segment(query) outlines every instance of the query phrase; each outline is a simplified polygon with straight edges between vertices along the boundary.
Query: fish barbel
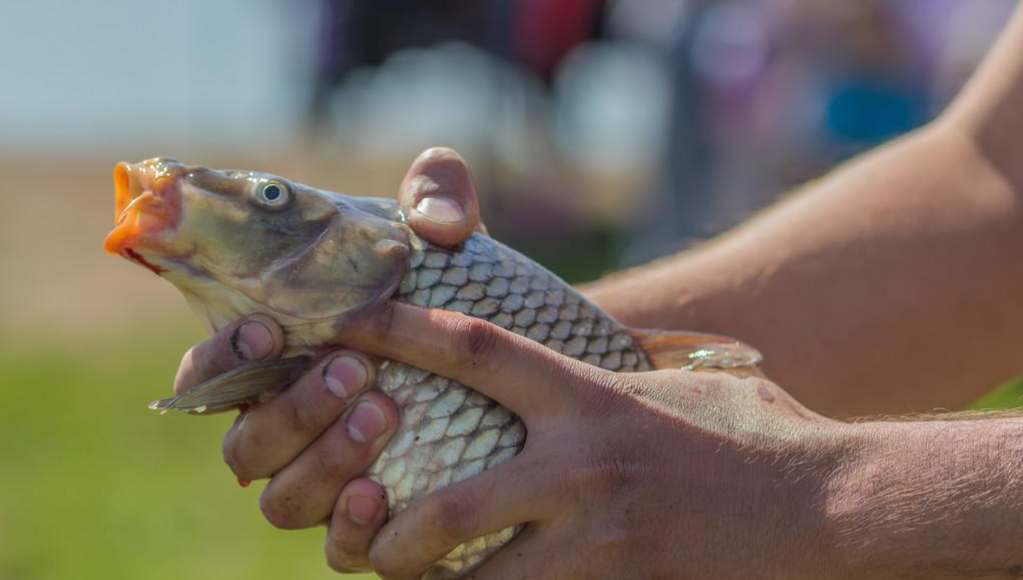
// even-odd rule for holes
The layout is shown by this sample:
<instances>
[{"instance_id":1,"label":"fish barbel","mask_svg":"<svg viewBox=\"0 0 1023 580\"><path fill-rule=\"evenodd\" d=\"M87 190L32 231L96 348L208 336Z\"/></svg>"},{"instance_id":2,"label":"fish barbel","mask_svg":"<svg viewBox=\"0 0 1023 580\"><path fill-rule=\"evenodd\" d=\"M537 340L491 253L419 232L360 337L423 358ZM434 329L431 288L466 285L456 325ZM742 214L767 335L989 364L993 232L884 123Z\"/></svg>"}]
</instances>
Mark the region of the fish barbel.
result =
<instances>
[{"instance_id":1,"label":"fish barbel","mask_svg":"<svg viewBox=\"0 0 1023 580\"><path fill-rule=\"evenodd\" d=\"M330 349L330 340L349 317L391 299L480 317L568 356L614 371L631 372L656 368L745 369L761 361L758 351L730 338L701 334L627 329L543 266L490 238L475 233L460 248L448 249L431 246L411 232L395 200L351 197L298 184L270 174L187 166L167 157L133 164L119 163L114 172L116 193L115 228L106 239L105 248L151 270L177 286L212 333L241 317L255 313L270 315L285 329L286 346L282 361L259 361L217 377L180 396L155 402L153 409L206 413L234 408L296 379L315 357ZM522 449L527 435L523 422L500 404L457 382L400 362L384 361L376 385L397 403L400 421L399 429L367 474L385 489L392 517L420 497L511 459ZM449 580L468 573L516 535L520 526L497 531L459 546L425 573L428 580Z\"/></svg>"}]
</instances>

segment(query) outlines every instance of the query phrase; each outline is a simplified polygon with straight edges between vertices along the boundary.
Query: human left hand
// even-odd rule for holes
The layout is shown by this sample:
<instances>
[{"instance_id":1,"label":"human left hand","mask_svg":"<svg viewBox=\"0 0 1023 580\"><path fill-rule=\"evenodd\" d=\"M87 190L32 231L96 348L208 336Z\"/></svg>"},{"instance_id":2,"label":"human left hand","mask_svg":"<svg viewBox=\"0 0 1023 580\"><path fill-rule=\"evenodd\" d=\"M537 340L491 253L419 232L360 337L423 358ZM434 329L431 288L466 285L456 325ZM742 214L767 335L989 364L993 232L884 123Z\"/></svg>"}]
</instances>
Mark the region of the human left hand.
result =
<instances>
[{"instance_id":1,"label":"human left hand","mask_svg":"<svg viewBox=\"0 0 1023 580\"><path fill-rule=\"evenodd\" d=\"M673 370L628 374L614 373L571 359L484 321L449 312L391 303L345 331L344 343L380 356L400 360L457 380L497 400L521 416L529 429L525 449L513 460L422 498L387 524L354 525L344 512L346 498L376 486L366 478L353 481L342 493L327 535L327 560L337 569L358 556L350 546L362 546L379 529L367 551L373 570L388 580L419 579L424 570L459 544L512 525L528 523L522 534L469 577L478 579L671 578L780 578L825 577L830 545L825 505L830 478L846 452L844 425L813 414L765 378Z\"/></svg>"}]
</instances>

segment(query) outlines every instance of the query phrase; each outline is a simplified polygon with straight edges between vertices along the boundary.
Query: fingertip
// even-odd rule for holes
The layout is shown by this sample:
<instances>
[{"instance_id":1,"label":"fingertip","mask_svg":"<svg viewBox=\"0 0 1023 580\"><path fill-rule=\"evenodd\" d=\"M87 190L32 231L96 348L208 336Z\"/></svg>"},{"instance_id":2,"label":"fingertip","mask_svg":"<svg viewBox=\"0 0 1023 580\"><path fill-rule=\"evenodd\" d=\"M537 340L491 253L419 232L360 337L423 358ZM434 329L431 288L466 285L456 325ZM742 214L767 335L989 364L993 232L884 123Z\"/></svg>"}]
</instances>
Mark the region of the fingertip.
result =
<instances>
[{"instance_id":1,"label":"fingertip","mask_svg":"<svg viewBox=\"0 0 1023 580\"><path fill-rule=\"evenodd\" d=\"M424 216L418 210L413 210L407 214L409 225L415 233L435 246L448 247L454 247L463 243L471 234L473 230L463 221L456 224L451 223L445 224L434 221Z\"/></svg>"},{"instance_id":2,"label":"fingertip","mask_svg":"<svg viewBox=\"0 0 1023 580\"><path fill-rule=\"evenodd\" d=\"M411 174L416 172L420 173L437 175L447 172L451 175L458 177L470 177L468 164L462 156L455 150L449 147L441 146L435 146L426 149L416 157L409 172Z\"/></svg>"},{"instance_id":3,"label":"fingertip","mask_svg":"<svg viewBox=\"0 0 1023 580\"><path fill-rule=\"evenodd\" d=\"M342 491L339 497L338 507L342 508L348 520L358 526L363 527L379 527L386 518L387 512L386 494L382 487L368 478L358 478L348 483Z\"/></svg>"},{"instance_id":4,"label":"fingertip","mask_svg":"<svg viewBox=\"0 0 1023 580\"><path fill-rule=\"evenodd\" d=\"M479 229L479 213L478 196L467 163L456 151L444 147L435 147L425 151L416 158L403 180L399 194L399 202L408 217L412 229L420 236L437 245L450 246L462 243L474 230Z\"/></svg>"},{"instance_id":5,"label":"fingertip","mask_svg":"<svg viewBox=\"0 0 1023 580\"><path fill-rule=\"evenodd\" d=\"M378 445L385 441L390 439L398 423L398 412L395 403L387 396L378 392L364 393L354 404L351 413L347 416L346 425L349 439L358 444L365 445L374 444Z\"/></svg>"},{"instance_id":6,"label":"fingertip","mask_svg":"<svg viewBox=\"0 0 1023 580\"><path fill-rule=\"evenodd\" d=\"M238 367L247 362L278 357L284 349L285 343L284 331L271 317L261 314L255 314L237 320L221 329L207 340L197 344L187 350L183 356L174 380L173 391L179 395L214 377Z\"/></svg>"},{"instance_id":7,"label":"fingertip","mask_svg":"<svg viewBox=\"0 0 1023 580\"><path fill-rule=\"evenodd\" d=\"M454 200L443 197L433 197L431 196L420 199L413 211L417 216L440 225L453 225L464 226L465 218L465 211L461 204Z\"/></svg>"},{"instance_id":8,"label":"fingertip","mask_svg":"<svg viewBox=\"0 0 1023 580\"><path fill-rule=\"evenodd\" d=\"M285 342L283 329L269 316L262 314L254 314L237 321L234 330L227 334L227 340L232 351L239 361L245 362L277 357L283 350Z\"/></svg>"},{"instance_id":9,"label":"fingertip","mask_svg":"<svg viewBox=\"0 0 1023 580\"><path fill-rule=\"evenodd\" d=\"M360 477L350 480L343 489L341 495L343 496L353 494L373 495L379 497L381 500L386 501L386 493L382 486L373 480L366 477Z\"/></svg>"},{"instance_id":10,"label":"fingertip","mask_svg":"<svg viewBox=\"0 0 1023 580\"><path fill-rule=\"evenodd\" d=\"M326 357L325 362L320 370L325 388L340 399L347 401L374 384L376 379L376 363L365 354L349 350L339 350Z\"/></svg>"},{"instance_id":11,"label":"fingertip","mask_svg":"<svg viewBox=\"0 0 1023 580\"><path fill-rule=\"evenodd\" d=\"M386 521L388 514L386 495L384 491L378 484L366 478L358 478L348 482L339 495L330 522L326 540L325 551L330 567L340 572L366 571L370 569L368 553L372 540Z\"/></svg>"},{"instance_id":12,"label":"fingertip","mask_svg":"<svg viewBox=\"0 0 1023 580\"><path fill-rule=\"evenodd\" d=\"M180 395L196 385L194 382L197 374L194 361L196 349L201 347L201 343L188 348L183 355L173 382L173 391L175 396Z\"/></svg>"},{"instance_id":13,"label":"fingertip","mask_svg":"<svg viewBox=\"0 0 1023 580\"><path fill-rule=\"evenodd\" d=\"M251 474L245 473L238 458L237 437L238 433L243 429L245 422L248 416L247 409L244 409L239 412L231 426L225 434L221 444L221 453L223 461L228 467L232 473L240 482L243 480L250 481L258 478Z\"/></svg>"}]
</instances>

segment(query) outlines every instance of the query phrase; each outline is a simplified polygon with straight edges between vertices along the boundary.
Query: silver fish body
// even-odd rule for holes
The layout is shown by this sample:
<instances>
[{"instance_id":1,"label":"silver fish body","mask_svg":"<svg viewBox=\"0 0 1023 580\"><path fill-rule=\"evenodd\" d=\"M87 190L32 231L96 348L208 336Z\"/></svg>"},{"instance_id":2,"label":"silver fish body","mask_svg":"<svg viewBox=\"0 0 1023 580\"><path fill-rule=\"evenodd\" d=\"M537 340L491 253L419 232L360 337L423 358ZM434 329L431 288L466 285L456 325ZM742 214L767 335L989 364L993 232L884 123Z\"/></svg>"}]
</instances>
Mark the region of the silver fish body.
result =
<instances>
[{"instance_id":1,"label":"silver fish body","mask_svg":"<svg viewBox=\"0 0 1023 580\"><path fill-rule=\"evenodd\" d=\"M651 369L650 362L633 337L616 321L551 272L530 259L492 239L475 234L456 252L417 244L410 255L409 271L394 299L417 305L446 309L481 318L543 344L560 353L614 371L639 371ZM370 477L385 487L392 517L422 496L512 459L523 447L527 434L522 420L495 401L455 381L400 362L385 362L379 372L378 387L394 399L400 410L400 425L393 439L368 472ZM519 528L507 528L459 546L429 570L425 580L445 580L461 577L514 537Z\"/></svg>"}]
</instances>

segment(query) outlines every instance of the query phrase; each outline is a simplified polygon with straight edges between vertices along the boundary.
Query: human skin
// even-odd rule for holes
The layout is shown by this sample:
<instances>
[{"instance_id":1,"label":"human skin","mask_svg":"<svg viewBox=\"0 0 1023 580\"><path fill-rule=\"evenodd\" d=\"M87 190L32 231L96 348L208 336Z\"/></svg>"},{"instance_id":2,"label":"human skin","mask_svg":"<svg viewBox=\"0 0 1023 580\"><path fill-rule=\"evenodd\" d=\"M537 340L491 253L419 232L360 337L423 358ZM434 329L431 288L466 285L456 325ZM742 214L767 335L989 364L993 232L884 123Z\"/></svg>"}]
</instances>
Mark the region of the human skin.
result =
<instances>
[{"instance_id":1,"label":"human skin","mask_svg":"<svg viewBox=\"0 0 1023 580\"><path fill-rule=\"evenodd\" d=\"M397 358L475 387L521 415L530 430L525 449L506 464L423 498L385 525L382 492L373 482L358 477L387 433L369 444L354 440L352 431L304 402L331 394L316 372L292 387L305 395L286 399L290 391L247 412L244 428L232 430L224 447L228 463L243 478L255 477L253 461L263 462L265 473L274 473L260 504L271 523L283 528L306 527L329 521L325 547L328 563L341 572L371 567L387 579L416 579L431 563L462 542L516 523L530 523L525 532L473 575L478 579L533 578L1001 578L1017 576L1023 565L1023 469L1011 458L1023 451L1023 418L905 422L843 423L812 413L767 379L671 370L621 375L580 363L483 321L459 314L389 303L337 337L381 357ZM321 430L327 432L278 471L266 463L271 448ZM269 408L290 419L275 421L257 413ZM349 481L339 497L319 491Z\"/></svg>"},{"instance_id":2,"label":"human skin","mask_svg":"<svg viewBox=\"0 0 1023 580\"><path fill-rule=\"evenodd\" d=\"M375 355L399 359L463 381L522 414L530 433L525 451L507 465L427 497L386 525L380 488L359 476L387 440L397 417L391 403L377 393L364 393L371 382L372 359L354 351L338 373L343 397L315 371L274 400L251 408L225 438L225 458L242 479L273 476L260 501L267 518L278 527L298 528L328 521L327 561L339 571L374 568L388 578L413 578L460 541L513 523L531 522L524 533L475 574L479 578L747 578L999 578L1023 576L1020 471L1013 461L1023 445L1023 421L1009 414L974 420L939 416L927 421L840 423L807 411L770 380L671 371L619 376L587 367L486 324L453 314L393 304L346 331L336 341ZM1013 163L1023 139L1023 22L1018 15L981 71L946 114L930 126L854 162L735 231L690 253L590 286L590 296L627 324L734 333L765 351L768 375L824 415L912 411L959 406L1021 369L1017 346L1023 338L1023 273L1016 263L1023 250L1023 165ZM435 150L416 161L399 194L416 230L437 243L458 242L477 222L476 197L463 162L451 151ZM234 325L187 355L175 388L182 389L250 358L275 356L281 330L262 318L257 326ZM423 196L436 200L444 219L431 221L413 211ZM362 402L343 425L336 420L355 396Z\"/></svg>"},{"instance_id":3,"label":"human skin","mask_svg":"<svg viewBox=\"0 0 1023 580\"><path fill-rule=\"evenodd\" d=\"M862 156L725 235L701 247L654 264L621 272L585 288L590 298L626 324L712 331L740 337L763 351L765 372L804 404L823 414L849 416L961 408L1023 369L1018 345L1023 344L1023 268L1018 267L1023 241L1023 57L1023 11L1019 11L988 59L944 116L922 130Z\"/></svg>"}]
</instances>

